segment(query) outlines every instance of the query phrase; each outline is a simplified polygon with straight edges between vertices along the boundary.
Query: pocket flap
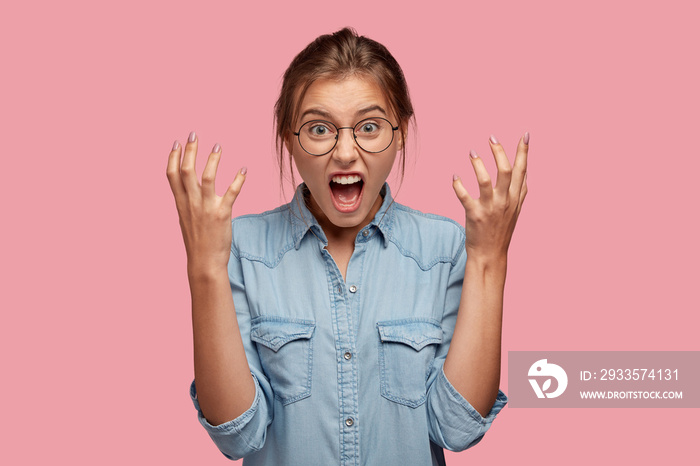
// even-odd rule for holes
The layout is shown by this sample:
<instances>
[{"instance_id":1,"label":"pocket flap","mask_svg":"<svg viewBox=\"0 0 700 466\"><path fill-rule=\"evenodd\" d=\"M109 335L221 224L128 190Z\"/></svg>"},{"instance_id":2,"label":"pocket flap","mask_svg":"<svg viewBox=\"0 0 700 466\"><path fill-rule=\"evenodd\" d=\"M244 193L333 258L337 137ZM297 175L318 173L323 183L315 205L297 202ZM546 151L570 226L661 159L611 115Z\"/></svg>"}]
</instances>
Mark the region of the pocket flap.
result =
<instances>
[{"instance_id":1,"label":"pocket flap","mask_svg":"<svg viewBox=\"0 0 700 466\"><path fill-rule=\"evenodd\" d=\"M252 319L250 336L252 340L265 346L276 352L284 345L291 341L299 339L310 339L315 329L315 325L314 321L298 319L293 319L281 317L260 316Z\"/></svg>"},{"instance_id":2,"label":"pocket flap","mask_svg":"<svg viewBox=\"0 0 700 466\"><path fill-rule=\"evenodd\" d=\"M418 351L430 344L434 344L442 342L442 331L440 323L438 321L426 319L403 319L399 320L387 321L376 323L382 343L386 341L403 343L410 346Z\"/></svg>"}]
</instances>

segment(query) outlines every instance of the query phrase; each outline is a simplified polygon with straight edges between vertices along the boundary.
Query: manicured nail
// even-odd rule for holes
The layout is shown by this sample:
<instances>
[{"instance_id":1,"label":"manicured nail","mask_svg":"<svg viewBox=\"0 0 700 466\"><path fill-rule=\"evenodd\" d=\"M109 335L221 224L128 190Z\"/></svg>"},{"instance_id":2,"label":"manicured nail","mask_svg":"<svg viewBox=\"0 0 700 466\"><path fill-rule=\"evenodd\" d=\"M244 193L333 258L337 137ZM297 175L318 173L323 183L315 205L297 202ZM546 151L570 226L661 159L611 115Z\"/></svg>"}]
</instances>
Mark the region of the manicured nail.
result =
<instances>
[{"instance_id":1,"label":"manicured nail","mask_svg":"<svg viewBox=\"0 0 700 466\"><path fill-rule=\"evenodd\" d=\"M192 131L189 136L188 141L191 143L195 141L196 139L196 135L194 131Z\"/></svg>"},{"instance_id":2,"label":"manicured nail","mask_svg":"<svg viewBox=\"0 0 700 466\"><path fill-rule=\"evenodd\" d=\"M524 137L523 135L523 140L524 144L529 145L529 141L530 137L529 132L525 132Z\"/></svg>"},{"instance_id":3,"label":"manicured nail","mask_svg":"<svg viewBox=\"0 0 700 466\"><path fill-rule=\"evenodd\" d=\"M478 158L478 156L474 150L470 150L469 155L474 159Z\"/></svg>"},{"instance_id":4,"label":"manicured nail","mask_svg":"<svg viewBox=\"0 0 700 466\"><path fill-rule=\"evenodd\" d=\"M173 145L173 149L172 150L174 151L178 149L179 145L178 141L176 139Z\"/></svg>"},{"instance_id":5,"label":"manicured nail","mask_svg":"<svg viewBox=\"0 0 700 466\"><path fill-rule=\"evenodd\" d=\"M212 150L212 151L216 153L220 152L221 148L219 144L220 143L216 143Z\"/></svg>"},{"instance_id":6,"label":"manicured nail","mask_svg":"<svg viewBox=\"0 0 700 466\"><path fill-rule=\"evenodd\" d=\"M495 145L496 144L498 144L498 142L495 136L493 135L491 135L489 139L490 139L491 143Z\"/></svg>"},{"instance_id":7,"label":"manicured nail","mask_svg":"<svg viewBox=\"0 0 700 466\"><path fill-rule=\"evenodd\" d=\"M247 173L247 166L246 168L245 166L241 168L240 172L242 175L246 175Z\"/></svg>"},{"instance_id":8,"label":"manicured nail","mask_svg":"<svg viewBox=\"0 0 700 466\"><path fill-rule=\"evenodd\" d=\"M460 177L456 174L454 174L453 177L453 181L457 181L459 178Z\"/></svg>"}]
</instances>

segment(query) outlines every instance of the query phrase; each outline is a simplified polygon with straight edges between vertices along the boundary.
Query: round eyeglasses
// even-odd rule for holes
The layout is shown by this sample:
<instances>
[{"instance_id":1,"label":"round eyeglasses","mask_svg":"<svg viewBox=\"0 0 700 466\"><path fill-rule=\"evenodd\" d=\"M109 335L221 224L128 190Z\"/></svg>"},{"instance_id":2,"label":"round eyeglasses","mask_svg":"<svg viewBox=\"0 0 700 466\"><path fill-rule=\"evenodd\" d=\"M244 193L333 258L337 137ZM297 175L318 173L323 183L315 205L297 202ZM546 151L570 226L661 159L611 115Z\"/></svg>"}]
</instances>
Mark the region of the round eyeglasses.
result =
<instances>
[{"instance_id":1,"label":"round eyeglasses","mask_svg":"<svg viewBox=\"0 0 700 466\"><path fill-rule=\"evenodd\" d=\"M353 137L358 146L365 152L374 153L383 152L392 144L395 132L399 127L395 127L386 119L379 117L365 119L359 122L353 127L338 127L329 121L321 120L311 120L303 124L298 132L292 133L299 138L299 143L303 150L314 156L322 156L332 151L337 143L340 129L349 129L353 130Z\"/></svg>"}]
</instances>

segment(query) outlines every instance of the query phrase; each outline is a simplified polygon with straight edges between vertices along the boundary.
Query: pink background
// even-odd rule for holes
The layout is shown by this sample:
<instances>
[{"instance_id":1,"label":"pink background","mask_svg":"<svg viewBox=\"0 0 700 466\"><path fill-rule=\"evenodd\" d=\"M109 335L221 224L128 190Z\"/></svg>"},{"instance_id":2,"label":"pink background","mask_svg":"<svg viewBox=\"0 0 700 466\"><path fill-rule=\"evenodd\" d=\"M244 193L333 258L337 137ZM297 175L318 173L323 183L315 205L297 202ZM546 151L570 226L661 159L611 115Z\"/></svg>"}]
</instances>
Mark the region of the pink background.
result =
<instances>
[{"instance_id":1,"label":"pink background","mask_svg":"<svg viewBox=\"0 0 700 466\"><path fill-rule=\"evenodd\" d=\"M187 393L193 373L189 300L184 251L174 204L165 176L166 159L173 142L196 130L200 139L200 162L216 141L223 145L219 193L243 164L250 175L233 213L259 212L282 203L272 147L272 108L286 64L313 38L348 25L387 45L405 69L415 104L420 132L409 152L411 163L398 200L413 207L463 220L463 212L451 189L451 175L457 171L475 187L467 156L470 147L489 160L487 137L493 132L511 155L522 132L531 131L529 194L511 249L503 341L504 356L508 350L700 350L696 267L699 262L697 180L700 171L697 2L666 1L657 6L637 1L439 2L284 2L97 2L64 0L4 4L0 40L2 51L2 243L3 322L0 333L3 374L2 464L205 464L231 464L216 449L198 423ZM647 464L696 462L697 409L534 410L505 408L480 446L459 455L448 454L448 464ZM502 387L507 391L507 362L504 357Z\"/></svg>"}]
</instances>

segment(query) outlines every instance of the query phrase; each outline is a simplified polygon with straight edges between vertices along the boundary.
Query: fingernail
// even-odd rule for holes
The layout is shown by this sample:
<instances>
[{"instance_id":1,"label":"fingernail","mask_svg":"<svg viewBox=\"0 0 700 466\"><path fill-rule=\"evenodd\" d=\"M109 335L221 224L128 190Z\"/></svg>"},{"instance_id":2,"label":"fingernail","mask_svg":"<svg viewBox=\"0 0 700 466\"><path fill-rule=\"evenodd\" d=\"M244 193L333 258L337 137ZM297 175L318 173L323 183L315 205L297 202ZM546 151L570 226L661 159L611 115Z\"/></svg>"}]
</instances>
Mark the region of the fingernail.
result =
<instances>
[{"instance_id":1,"label":"fingernail","mask_svg":"<svg viewBox=\"0 0 700 466\"><path fill-rule=\"evenodd\" d=\"M188 141L191 143L195 141L196 139L196 135L194 131L192 131L189 136Z\"/></svg>"},{"instance_id":2,"label":"fingernail","mask_svg":"<svg viewBox=\"0 0 700 466\"><path fill-rule=\"evenodd\" d=\"M178 149L179 145L178 141L176 139L173 145L172 151L173 149L173 151Z\"/></svg>"},{"instance_id":3,"label":"fingernail","mask_svg":"<svg viewBox=\"0 0 700 466\"><path fill-rule=\"evenodd\" d=\"M474 150L470 150L469 155L474 159L478 158L478 156Z\"/></svg>"},{"instance_id":4,"label":"fingernail","mask_svg":"<svg viewBox=\"0 0 700 466\"><path fill-rule=\"evenodd\" d=\"M498 144L498 142L495 136L493 135L491 135L489 139L490 139L491 143L495 145L496 144Z\"/></svg>"},{"instance_id":5,"label":"fingernail","mask_svg":"<svg viewBox=\"0 0 700 466\"><path fill-rule=\"evenodd\" d=\"M455 181L459 179L459 176L457 174L453 174L453 181Z\"/></svg>"},{"instance_id":6,"label":"fingernail","mask_svg":"<svg viewBox=\"0 0 700 466\"><path fill-rule=\"evenodd\" d=\"M524 144L529 145L529 141L530 137L529 132L525 132L524 137L523 135L523 140Z\"/></svg>"},{"instance_id":7,"label":"fingernail","mask_svg":"<svg viewBox=\"0 0 700 466\"><path fill-rule=\"evenodd\" d=\"M247 173L247 166L246 168L245 166L241 168L240 172L242 175L246 175Z\"/></svg>"},{"instance_id":8,"label":"fingernail","mask_svg":"<svg viewBox=\"0 0 700 466\"><path fill-rule=\"evenodd\" d=\"M213 148L213 152L217 153L220 152L221 148L219 144L220 143L216 143L214 147Z\"/></svg>"}]
</instances>

